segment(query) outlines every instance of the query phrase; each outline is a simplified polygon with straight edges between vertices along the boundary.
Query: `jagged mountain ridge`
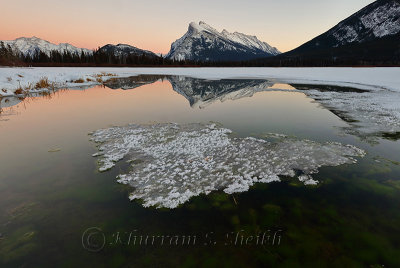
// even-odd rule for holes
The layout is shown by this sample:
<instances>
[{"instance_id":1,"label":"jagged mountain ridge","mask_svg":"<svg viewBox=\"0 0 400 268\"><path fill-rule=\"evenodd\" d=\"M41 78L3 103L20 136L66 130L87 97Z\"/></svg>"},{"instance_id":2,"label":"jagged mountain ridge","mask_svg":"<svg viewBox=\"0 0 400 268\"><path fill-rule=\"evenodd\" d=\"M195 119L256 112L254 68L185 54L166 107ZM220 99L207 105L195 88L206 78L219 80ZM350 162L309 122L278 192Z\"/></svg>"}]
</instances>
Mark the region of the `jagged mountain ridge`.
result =
<instances>
[{"instance_id":1,"label":"jagged mountain ridge","mask_svg":"<svg viewBox=\"0 0 400 268\"><path fill-rule=\"evenodd\" d=\"M2 41L6 46L10 45L13 50L18 53L26 57L28 56L32 57L36 55L40 52L44 53L49 57L52 51L57 51L61 53L68 52L73 55L80 55L83 53L87 55L93 55L93 51L85 48L79 48L67 43L54 44L42 39L35 37L28 38L22 37L14 40L8 41ZM139 56L145 55L147 57L154 58L159 56L151 51L140 49L130 45L125 44L111 45L113 44L108 44L98 49L108 54L113 55L117 57L124 57L132 55Z\"/></svg>"},{"instance_id":2,"label":"jagged mountain ridge","mask_svg":"<svg viewBox=\"0 0 400 268\"><path fill-rule=\"evenodd\" d=\"M215 61L238 61L264 57L274 56L280 54L280 51L266 43L261 41L255 36L246 35L238 32L230 33L226 30L220 32L204 22L197 23L193 22L189 24L188 30L184 36L172 43L170 52L166 56L167 58L177 60Z\"/></svg>"},{"instance_id":3,"label":"jagged mountain ridge","mask_svg":"<svg viewBox=\"0 0 400 268\"><path fill-rule=\"evenodd\" d=\"M76 54L80 55L82 52L88 55L92 55L93 51L85 48L78 48L70 44L66 43L54 44L42 39L35 37L28 38L22 37L14 40L8 41L2 41L6 45L10 45L13 50L20 53L24 56L33 56L40 52L44 53L48 56L50 56L51 51L57 51L61 53L68 52L72 54Z\"/></svg>"}]
</instances>

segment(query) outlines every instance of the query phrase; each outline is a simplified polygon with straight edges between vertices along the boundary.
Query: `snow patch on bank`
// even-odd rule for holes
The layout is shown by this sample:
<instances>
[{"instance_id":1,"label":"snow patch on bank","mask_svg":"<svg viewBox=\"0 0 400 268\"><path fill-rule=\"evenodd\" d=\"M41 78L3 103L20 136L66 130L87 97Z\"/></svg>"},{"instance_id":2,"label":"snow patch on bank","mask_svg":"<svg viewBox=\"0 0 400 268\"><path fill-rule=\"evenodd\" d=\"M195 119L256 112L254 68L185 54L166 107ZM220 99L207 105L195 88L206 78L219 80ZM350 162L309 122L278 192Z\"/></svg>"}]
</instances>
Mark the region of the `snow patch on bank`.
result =
<instances>
[{"instance_id":1,"label":"snow patch on bank","mask_svg":"<svg viewBox=\"0 0 400 268\"><path fill-rule=\"evenodd\" d=\"M299 140L282 135L270 135L269 138L276 138L275 142L270 142L263 139L234 137L231 130L223 128L216 124L168 124L131 125L98 130L91 134L91 140L97 143L99 152L92 156L99 157L99 171L105 171L114 167L117 162L123 159L131 164L131 170L118 176L118 182L134 187L134 192L130 194L130 199L141 199L145 207L153 206L158 207L175 208L186 202L192 197L218 190L222 190L229 194L246 191L257 182L267 183L280 181L279 175L293 177L297 174L300 181L307 185L316 184L310 175L318 172L318 167L356 163L355 157L361 157L365 154L362 150L350 145L344 145L337 143L326 143L322 144L308 140Z\"/></svg>"},{"instance_id":2,"label":"snow patch on bank","mask_svg":"<svg viewBox=\"0 0 400 268\"><path fill-rule=\"evenodd\" d=\"M132 76L132 73L123 71L123 69L119 69L117 75L112 68L108 70L93 68L14 68L0 68L0 96L10 96L39 93L64 88L72 89L76 88L80 89L85 88L89 88L101 84L111 78L120 77L127 77ZM42 79L47 79L51 85L51 88L38 88L34 85ZM24 94L16 94L16 89L22 89Z\"/></svg>"}]
</instances>

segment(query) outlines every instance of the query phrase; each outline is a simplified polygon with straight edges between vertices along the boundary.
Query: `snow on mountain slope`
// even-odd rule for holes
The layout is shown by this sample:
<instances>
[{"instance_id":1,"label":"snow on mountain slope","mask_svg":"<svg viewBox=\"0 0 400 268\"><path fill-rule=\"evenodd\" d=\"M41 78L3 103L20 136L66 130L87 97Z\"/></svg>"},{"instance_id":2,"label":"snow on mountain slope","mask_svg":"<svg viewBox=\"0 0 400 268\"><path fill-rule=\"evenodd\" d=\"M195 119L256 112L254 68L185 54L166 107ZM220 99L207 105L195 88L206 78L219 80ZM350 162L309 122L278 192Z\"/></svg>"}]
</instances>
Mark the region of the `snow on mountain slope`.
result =
<instances>
[{"instance_id":1,"label":"snow on mountain slope","mask_svg":"<svg viewBox=\"0 0 400 268\"><path fill-rule=\"evenodd\" d=\"M230 33L226 30L220 32L204 22L197 23L193 22L189 24L188 30L184 36L172 43L170 52L165 56L168 58L178 60L220 61L246 60L263 57L274 56L280 54L279 50L262 41L258 40L256 36L251 36L236 32Z\"/></svg>"},{"instance_id":2,"label":"snow on mountain slope","mask_svg":"<svg viewBox=\"0 0 400 268\"><path fill-rule=\"evenodd\" d=\"M400 32L400 4L398 0L381 0L375 2L356 13L352 16L338 24L335 28L331 29L327 34L333 36L337 42L335 46L342 45L353 42L360 42L368 41L374 38L379 38L390 35L394 35Z\"/></svg>"},{"instance_id":3,"label":"snow on mountain slope","mask_svg":"<svg viewBox=\"0 0 400 268\"><path fill-rule=\"evenodd\" d=\"M91 50L83 48L78 48L67 43L61 43L57 45L36 37L26 38L27 37L22 37L14 40L8 41L3 41L5 45L9 45L16 51L21 53L25 56L32 56L38 53L38 52L42 52L49 56L51 51L57 51L61 53L68 52L72 54L81 54L82 52L86 54L90 54L94 53Z\"/></svg>"},{"instance_id":4,"label":"snow on mountain slope","mask_svg":"<svg viewBox=\"0 0 400 268\"><path fill-rule=\"evenodd\" d=\"M375 37L382 37L388 35L392 35L396 34L400 32L400 3L396 1L391 1L382 6L375 8L373 12L366 14L361 17L361 20L363 24L367 29L371 29Z\"/></svg>"},{"instance_id":5,"label":"snow on mountain slope","mask_svg":"<svg viewBox=\"0 0 400 268\"><path fill-rule=\"evenodd\" d=\"M400 0L378 0L368 5L342 21L326 32L305 43L294 50L282 54L281 59L287 58L327 60L327 61L340 62L345 65L356 65L361 62L380 65L385 63L389 65L395 64L399 60L400 52L399 42L400 38Z\"/></svg>"},{"instance_id":6,"label":"snow on mountain slope","mask_svg":"<svg viewBox=\"0 0 400 268\"><path fill-rule=\"evenodd\" d=\"M271 46L265 42L260 41L256 36L244 35L246 34L236 32L232 33L227 32L229 31L223 30L222 34L226 36L229 39L236 42L248 47L261 50L271 54L276 55L280 54L280 51L276 48Z\"/></svg>"},{"instance_id":7,"label":"snow on mountain slope","mask_svg":"<svg viewBox=\"0 0 400 268\"><path fill-rule=\"evenodd\" d=\"M396 36L400 34L400 0L378 0L367 6L341 22L331 29L292 51L286 54L292 54L308 52L314 52L318 49L324 49L335 48L350 44L358 44L370 42L383 38L394 38L393 42L395 42Z\"/></svg>"},{"instance_id":8,"label":"snow on mountain slope","mask_svg":"<svg viewBox=\"0 0 400 268\"><path fill-rule=\"evenodd\" d=\"M144 54L147 56L153 57L157 57L159 56L150 51L141 49L138 48L130 45L125 44L121 44L115 45L109 44L100 48L100 51L104 51L105 52L114 54L116 56L122 56L135 55L140 56Z\"/></svg>"}]
</instances>

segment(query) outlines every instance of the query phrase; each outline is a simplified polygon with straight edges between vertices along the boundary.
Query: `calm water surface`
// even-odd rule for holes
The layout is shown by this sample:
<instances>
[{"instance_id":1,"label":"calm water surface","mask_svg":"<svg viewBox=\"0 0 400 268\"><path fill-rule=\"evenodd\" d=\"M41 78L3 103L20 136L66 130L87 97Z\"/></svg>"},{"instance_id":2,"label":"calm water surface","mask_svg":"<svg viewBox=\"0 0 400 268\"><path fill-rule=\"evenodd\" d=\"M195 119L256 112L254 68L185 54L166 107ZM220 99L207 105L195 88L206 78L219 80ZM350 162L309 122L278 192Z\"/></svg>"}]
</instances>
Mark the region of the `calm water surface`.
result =
<instances>
[{"instance_id":1,"label":"calm water surface","mask_svg":"<svg viewBox=\"0 0 400 268\"><path fill-rule=\"evenodd\" d=\"M153 79L157 81L128 90L99 87L83 90L62 90L43 97L28 98L13 106L2 108L0 119L0 266L47 267L77 267L86 265L102 267L183 266L191 267L200 265L221 267L273 265L292 266L364 266L383 265L390 267L400 266L400 142L376 137L373 142L346 134L341 130L349 124L302 93L289 91L294 88L288 85L274 85L270 87L288 90L255 92L252 97L237 97L234 89L220 98L203 96L200 103L172 87L171 82ZM130 202L128 196L132 189L117 183L115 177L127 164L119 162L114 169L104 173L97 172L96 159L91 156L96 150L87 133L101 128L132 123L170 122L184 123L217 121L241 136L249 136L272 132L286 134L317 141L336 141L355 145L366 150L368 155L356 164L322 168L314 177L321 182L318 186L304 186L294 178L283 178L283 182L257 185L246 193L230 195L220 192L194 198L175 210L143 208L139 202ZM92 227L91 231L102 230L89 239L81 237L87 229ZM188 243L183 243L183 236L195 238ZM19 100L2 101L3 107ZM244 81L229 81L230 85L238 85Z\"/></svg>"}]
</instances>

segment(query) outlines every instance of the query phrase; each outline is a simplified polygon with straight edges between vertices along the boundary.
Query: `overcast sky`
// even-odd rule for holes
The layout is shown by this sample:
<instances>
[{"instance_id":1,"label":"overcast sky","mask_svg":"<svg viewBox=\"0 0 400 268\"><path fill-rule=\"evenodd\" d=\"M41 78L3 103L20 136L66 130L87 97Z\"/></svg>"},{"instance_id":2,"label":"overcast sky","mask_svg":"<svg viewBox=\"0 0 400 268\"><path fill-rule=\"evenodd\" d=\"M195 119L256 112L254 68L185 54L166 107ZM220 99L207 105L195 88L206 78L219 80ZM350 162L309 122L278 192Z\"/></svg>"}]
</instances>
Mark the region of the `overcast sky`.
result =
<instances>
[{"instance_id":1,"label":"overcast sky","mask_svg":"<svg viewBox=\"0 0 400 268\"><path fill-rule=\"evenodd\" d=\"M200 0L196 1L186 0L148 0L144 1L130 0L21 0L6 1L1 0L2 15L0 17L0 40L10 40L23 36L27 37L36 36L55 43L67 42L79 47L85 47L90 49L110 43L125 43L156 52L165 53L169 51L171 43L182 36L187 30L188 24L192 21L204 21L220 31L226 29L232 32L236 31L257 36L261 40L266 42L284 52L294 48L322 33L365 6L373 2L369 0L302 0Z\"/></svg>"}]
</instances>

